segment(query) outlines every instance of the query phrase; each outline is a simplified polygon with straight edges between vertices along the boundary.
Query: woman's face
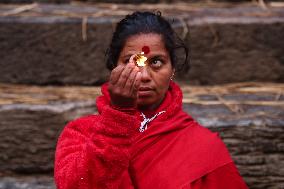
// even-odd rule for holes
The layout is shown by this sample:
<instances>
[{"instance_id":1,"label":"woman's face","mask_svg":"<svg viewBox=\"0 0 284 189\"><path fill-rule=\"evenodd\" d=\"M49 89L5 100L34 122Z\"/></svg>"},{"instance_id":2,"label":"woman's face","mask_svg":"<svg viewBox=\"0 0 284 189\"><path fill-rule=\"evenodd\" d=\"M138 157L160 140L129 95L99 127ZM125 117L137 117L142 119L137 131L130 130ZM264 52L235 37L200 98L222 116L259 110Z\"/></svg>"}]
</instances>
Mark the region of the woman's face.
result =
<instances>
[{"instance_id":1,"label":"woman's face","mask_svg":"<svg viewBox=\"0 0 284 189\"><path fill-rule=\"evenodd\" d=\"M138 91L137 104L139 109L146 109L150 110L158 107L164 98L169 86L170 79L174 72L168 51L166 49L163 41L161 35L157 34L149 33L151 34L139 34L132 36L128 38L124 47L121 52L118 60L118 64L127 64L130 58L134 54L141 53L144 46L149 46L150 52L145 56L147 57L146 66L142 67L139 67L141 72L141 83Z\"/></svg>"}]
</instances>

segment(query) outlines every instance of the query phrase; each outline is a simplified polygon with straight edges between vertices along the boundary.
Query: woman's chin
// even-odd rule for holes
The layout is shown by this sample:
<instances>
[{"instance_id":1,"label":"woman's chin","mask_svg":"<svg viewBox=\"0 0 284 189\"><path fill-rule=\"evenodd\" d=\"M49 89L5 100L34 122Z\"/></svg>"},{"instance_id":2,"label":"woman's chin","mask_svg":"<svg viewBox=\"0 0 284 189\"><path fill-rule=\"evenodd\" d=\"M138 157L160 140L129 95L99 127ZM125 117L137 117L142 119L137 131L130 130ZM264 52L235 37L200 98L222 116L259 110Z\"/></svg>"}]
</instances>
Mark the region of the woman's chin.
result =
<instances>
[{"instance_id":1,"label":"woman's chin","mask_svg":"<svg viewBox=\"0 0 284 189\"><path fill-rule=\"evenodd\" d=\"M146 109L150 108L153 104L154 103L150 100L152 99L148 99L144 97L142 98L138 98L137 103L138 108L141 109Z\"/></svg>"}]
</instances>

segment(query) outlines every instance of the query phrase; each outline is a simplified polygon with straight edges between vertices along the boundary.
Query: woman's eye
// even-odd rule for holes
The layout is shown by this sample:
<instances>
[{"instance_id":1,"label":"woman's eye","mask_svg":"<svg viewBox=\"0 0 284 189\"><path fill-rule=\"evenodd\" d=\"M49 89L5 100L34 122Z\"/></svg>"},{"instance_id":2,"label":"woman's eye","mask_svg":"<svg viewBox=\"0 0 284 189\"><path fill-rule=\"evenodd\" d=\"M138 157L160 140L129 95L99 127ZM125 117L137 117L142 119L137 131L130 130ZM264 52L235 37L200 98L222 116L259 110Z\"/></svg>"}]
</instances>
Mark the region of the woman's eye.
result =
<instances>
[{"instance_id":1,"label":"woman's eye","mask_svg":"<svg viewBox=\"0 0 284 189\"><path fill-rule=\"evenodd\" d=\"M154 59L151 63L151 66L155 68L158 68L162 66L163 62L161 60L157 59L155 61Z\"/></svg>"}]
</instances>

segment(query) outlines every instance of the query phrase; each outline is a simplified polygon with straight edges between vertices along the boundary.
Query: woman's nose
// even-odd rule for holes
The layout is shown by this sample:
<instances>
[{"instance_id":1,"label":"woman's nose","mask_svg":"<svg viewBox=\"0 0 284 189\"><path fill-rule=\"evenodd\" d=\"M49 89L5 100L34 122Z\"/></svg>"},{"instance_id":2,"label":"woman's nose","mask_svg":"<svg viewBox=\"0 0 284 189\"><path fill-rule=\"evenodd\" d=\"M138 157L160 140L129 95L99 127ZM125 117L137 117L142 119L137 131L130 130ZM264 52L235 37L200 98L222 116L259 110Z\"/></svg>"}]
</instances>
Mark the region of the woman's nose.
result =
<instances>
[{"instance_id":1,"label":"woman's nose","mask_svg":"<svg viewBox=\"0 0 284 189\"><path fill-rule=\"evenodd\" d=\"M143 66L145 67L140 67L141 76L141 80L142 82L146 82L151 80L151 77L148 69L147 66Z\"/></svg>"}]
</instances>

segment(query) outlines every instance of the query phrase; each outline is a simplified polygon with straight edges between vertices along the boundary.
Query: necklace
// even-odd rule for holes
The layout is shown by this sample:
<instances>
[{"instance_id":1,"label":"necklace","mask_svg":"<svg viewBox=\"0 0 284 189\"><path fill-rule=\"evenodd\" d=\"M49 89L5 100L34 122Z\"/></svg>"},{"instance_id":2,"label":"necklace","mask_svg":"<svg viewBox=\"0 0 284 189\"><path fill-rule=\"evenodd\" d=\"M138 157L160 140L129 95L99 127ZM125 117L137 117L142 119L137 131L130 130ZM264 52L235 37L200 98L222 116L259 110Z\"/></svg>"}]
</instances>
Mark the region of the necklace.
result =
<instances>
[{"instance_id":1,"label":"necklace","mask_svg":"<svg viewBox=\"0 0 284 189\"><path fill-rule=\"evenodd\" d=\"M148 124L152 121L157 117L162 114L166 112L167 111L162 111L156 114L151 118L147 118L142 112L141 115L143 118L143 122L142 120L141 125L139 129L140 132L145 132L143 131L147 130L148 126Z\"/></svg>"}]
</instances>

